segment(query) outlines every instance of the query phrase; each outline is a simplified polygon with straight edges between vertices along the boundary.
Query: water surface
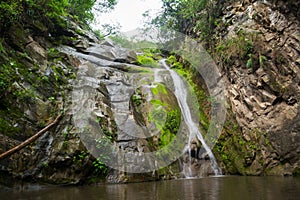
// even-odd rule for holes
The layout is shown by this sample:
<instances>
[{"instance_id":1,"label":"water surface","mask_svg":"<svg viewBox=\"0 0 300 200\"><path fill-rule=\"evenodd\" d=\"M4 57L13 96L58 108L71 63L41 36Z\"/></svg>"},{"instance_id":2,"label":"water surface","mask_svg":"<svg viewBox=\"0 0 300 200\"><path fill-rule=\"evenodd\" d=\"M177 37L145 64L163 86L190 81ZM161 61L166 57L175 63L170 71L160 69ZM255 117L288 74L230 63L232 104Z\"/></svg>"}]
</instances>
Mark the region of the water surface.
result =
<instances>
[{"instance_id":1,"label":"water surface","mask_svg":"<svg viewBox=\"0 0 300 200\"><path fill-rule=\"evenodd\" d=\"M201 199L210 200L293 200L300 199L300 178L288 177L241 177L232 176L228 177L210 177L198 179L185 179L166 181L110 185L112 184L91 186L63 187L54 187L38 189L32 189L21 191L0 191L0 199L3 200L28 200L26 199L35 200L99 200L103 199L120 200L136 200L141 199L146 200L150 199L165 200L197 200Z\"/></svg>"}]
</instances>

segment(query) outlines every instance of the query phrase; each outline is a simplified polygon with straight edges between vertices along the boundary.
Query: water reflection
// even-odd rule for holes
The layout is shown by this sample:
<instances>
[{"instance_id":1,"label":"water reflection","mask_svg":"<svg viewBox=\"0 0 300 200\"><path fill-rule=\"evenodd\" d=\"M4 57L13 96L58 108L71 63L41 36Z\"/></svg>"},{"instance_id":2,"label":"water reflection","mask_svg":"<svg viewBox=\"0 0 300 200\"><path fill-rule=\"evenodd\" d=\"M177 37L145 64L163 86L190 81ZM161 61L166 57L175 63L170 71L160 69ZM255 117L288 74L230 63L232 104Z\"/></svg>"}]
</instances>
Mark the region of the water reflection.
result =
<instances>
[{"instance_id":1,"label":"water reflection","mask_svg":"<svg viewBox=\"0 0 300 200\"><path fill-rule=\"evenodd\" d=\"M73 187L56 187L33 190L19 191L0 191L0 200L28 199L35 200L92 200L111 199L134 200L138 199L171 200L197 200L201 199L210 200L215 200L219 199L226 200L240 199L247 200L257 199L270 200L280 200L284 199L295 200L300 196L300 178L284 177L206 177L208 178L196 179L187 179L157 182L137 183L130 184L112 185L87 186Z\"/></svg>"}]
</instances>

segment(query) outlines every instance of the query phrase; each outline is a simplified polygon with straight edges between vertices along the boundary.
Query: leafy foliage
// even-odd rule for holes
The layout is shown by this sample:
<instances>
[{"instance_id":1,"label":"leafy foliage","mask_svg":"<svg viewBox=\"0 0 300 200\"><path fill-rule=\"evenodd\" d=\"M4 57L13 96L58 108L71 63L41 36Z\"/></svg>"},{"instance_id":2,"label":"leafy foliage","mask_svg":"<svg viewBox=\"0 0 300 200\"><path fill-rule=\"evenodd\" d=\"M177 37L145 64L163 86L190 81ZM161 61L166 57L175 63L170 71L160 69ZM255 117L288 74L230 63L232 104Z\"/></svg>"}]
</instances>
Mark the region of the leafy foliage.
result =
<instances>
[{"instance_id":1,"label":"leafy foliage","mask_svg":"<svg viewBox=\"0 0 300 200\"><path fill-rule=\"evenodd\" d=\"M96 11L101 12L105 12L112 8L116 5L117 1L115 0L67 0L69 1L68 10L69 11L71 15L73 15L77 16L80 20L87 21L92 21L94 18L94 16L92 12L93 11L93 7Z\"/></svg>"},{"instance_id":2,"label":"leafy foliage","mask_svg":"<svg viewBox=\"0 0 300 200\"><path fill-rule=\"evenodd\" d=\"M217 19L221 12L221 1L203 0L162 0L163 4L163 11L155 18L151 20L151 24L161 27L167 27L186 34L198 36L202 36L202 38L207 39L214 29L215 28Z\"/></svg>"},{"instance_id":3,"label":"leafy foliage","mask_svg":"<svg viewBox=\"0 0 300 200\"><path fill-rule=\"evenodd\" d=\"M5 1L5 0L0 3L0 23L1 27L5 27L10 24L17 20L19 16L22 11L22 7L20 5L20 1L10 2L12 1Z\"/></svg>"},{"instance_id":4,"label":"leafy foliage","mask_svg":"<svg viewBox=\"0 0 300 200\"><path fill-rule=\"evenodd\" d=\"M121 25L119 23L113 24L109 23L111 24L104 24L101 26L102 28L100 33L100 30L96 31L99 37L100 38L104 38L108 36L114 36L121 32L120 31Z\"/></svg>"},{"instance_id":5,"label":"leafy foliage","mask_svg":"<svg viewBox=\"0 0 300 200\"><path fill-rule=\"evenodd\" d=\"M112 8L118 2L115 0L42 0L2 0L0 3L0 33L4 31L14 23L16 22L20 22L29 18L38 20L49 26L55 26L58 24L62 23L62 17L71 16L75 17L80 21L86 23L92 21L94 17L92 12L93 8L99 11L103 12L108 10Z\"/></svg>"},{"instance_id":6,"label":"leafy foliage","mask_svg":"<svg viewBox=\"0 0 300 200\"><path fill-rule=\"evenodd\" d=\"M100 158L98 158L94 161L92 162L94 163L92 163L94 167L96 172L99 172L104 175L105 174L107 173L108 169L108 167L102 162Z\"/></svg>"}]
</instances>

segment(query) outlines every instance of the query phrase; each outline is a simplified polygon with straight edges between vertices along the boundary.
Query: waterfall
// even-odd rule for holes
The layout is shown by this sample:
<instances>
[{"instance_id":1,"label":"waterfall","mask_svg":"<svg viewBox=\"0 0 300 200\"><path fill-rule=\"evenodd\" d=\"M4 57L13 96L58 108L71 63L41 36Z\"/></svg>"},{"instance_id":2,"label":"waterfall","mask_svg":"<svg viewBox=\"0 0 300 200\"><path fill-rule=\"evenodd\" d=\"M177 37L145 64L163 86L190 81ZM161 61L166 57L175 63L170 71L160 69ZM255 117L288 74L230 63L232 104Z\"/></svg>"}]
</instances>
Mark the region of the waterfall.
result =
<instances>
[{"instance_id":1,"label":"waterfall","mask_svg":"<svg viewBox=\"0 0 300 200\"><path fill-rule=\"evenodd\" d=\"M190 108L188 105L187 100L188 94L187 89L182 79L175 71L171 70L167 64L166 65L165 59L164 59L160 61L160 65L166 69L170 74L173 81L174 89L175 89L174 93L177 99L183 118L183 119L187 126L189 131L189 137L188 144L185 150L189 150L190 161L191 159L191 143L194 137L195 138L196 138L200 141L208 156L210 161L210 165L215 175L220 175L222 174L221 170L218 166L216 159L211 150L206 143L201 133L198 128L198 122L194 122L192 118L192 116ZM158 70L156 70L154 76L154 80L161 80L158 76ZM186 175L189 176L191 175Z\"/></svg>"}]
</instances>

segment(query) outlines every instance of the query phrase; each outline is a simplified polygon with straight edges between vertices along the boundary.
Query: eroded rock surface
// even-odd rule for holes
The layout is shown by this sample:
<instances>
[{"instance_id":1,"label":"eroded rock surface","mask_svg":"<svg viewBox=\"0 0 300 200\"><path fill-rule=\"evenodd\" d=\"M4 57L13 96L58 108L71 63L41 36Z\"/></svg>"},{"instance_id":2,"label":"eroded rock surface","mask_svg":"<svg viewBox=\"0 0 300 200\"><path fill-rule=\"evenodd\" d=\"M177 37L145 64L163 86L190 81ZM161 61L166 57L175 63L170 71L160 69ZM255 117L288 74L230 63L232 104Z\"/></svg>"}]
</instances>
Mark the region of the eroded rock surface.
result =
<instances>
[{"instance_id":1,"label":"eroded rock surface","mask_svg":"<svg viewBox=\"0 0 300 200\"><path fill-rule=\"evenodd\" d=\"M237 36L242 40L247 40L252 42L250 49L243 58L241 54L231 57L232 62L225 65L225 69L223 69L227 83L228 98L232 112L236 115L236 119L238 124L241 129L241 135L242 139L239 144L235 140L237 150L232 150L244 155L238 159L241 160L243 156L246 161L240 162L234 159L234 152L230 153L239 173L244 174L259 175L263 174L276 175L290 175L299 171L300 163L299 154L300 156L300 120L299 122L300 112L299 102L300 96L300 65L299 61L300 57L300 33L299 10L294 8L300 5L294 1L237 1L232 5L227 7L224 11L225 15L222 20L228 27L220 31L222 40L231 40ZM227 167L233 172L232 167L228 165ZM233 50L228 47L230 51L237 51L237 49ZM255 39L251 40L254 34ZM224 156L226 163L226 156Z\"/></svg>"}]
</instances>

